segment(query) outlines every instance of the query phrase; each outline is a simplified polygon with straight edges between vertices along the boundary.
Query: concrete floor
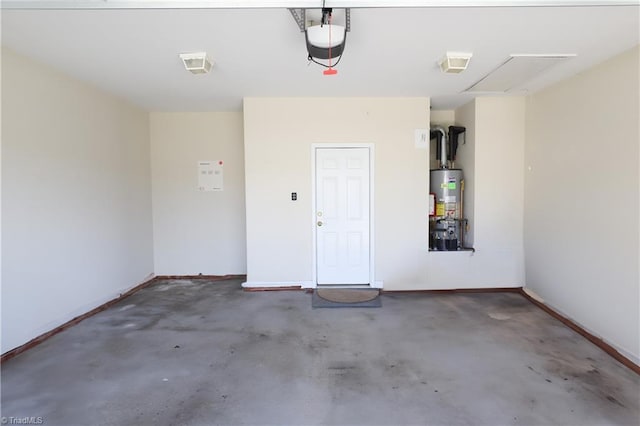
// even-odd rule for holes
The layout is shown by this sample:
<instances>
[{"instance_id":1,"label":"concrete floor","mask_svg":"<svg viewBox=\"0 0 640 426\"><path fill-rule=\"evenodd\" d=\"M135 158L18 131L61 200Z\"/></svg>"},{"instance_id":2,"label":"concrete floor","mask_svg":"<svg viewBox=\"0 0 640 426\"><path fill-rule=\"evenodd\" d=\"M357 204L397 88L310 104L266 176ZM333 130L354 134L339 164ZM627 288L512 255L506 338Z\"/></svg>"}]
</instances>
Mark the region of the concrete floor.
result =
<instances>
[{"instance_id":1,"label":"concrete floor","mask_svg":"<svg viewBox=\"0 0 640 426\"><path fill-rule=\"evenodd\" d=\"M515 293L426 295L422 294L384 294L382 308L311 309L311 295L301 292L242 292L239 281L212 282L175 280L159 282L2 365L2 417L41 416L45 425L128 425L297 424L571 425L640 424L640 377Z\"/></svg>"}]
</instances>

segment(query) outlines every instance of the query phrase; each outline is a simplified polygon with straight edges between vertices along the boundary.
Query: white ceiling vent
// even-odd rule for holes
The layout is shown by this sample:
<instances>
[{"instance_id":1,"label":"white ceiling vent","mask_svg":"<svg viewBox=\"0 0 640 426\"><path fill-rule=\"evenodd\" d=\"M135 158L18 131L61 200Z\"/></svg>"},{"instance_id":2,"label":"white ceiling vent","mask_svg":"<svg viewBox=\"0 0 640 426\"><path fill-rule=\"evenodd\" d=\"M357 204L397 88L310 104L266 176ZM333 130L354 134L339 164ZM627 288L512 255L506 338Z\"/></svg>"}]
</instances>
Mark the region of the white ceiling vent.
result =
<instances>
[{"instance_id":1,"label":"white ceiling vent","mask_svg":"<svg viewBox=\"0 0 640 426\"><path fill-rule=\"evenodd\" d=\"M551 67L569 58L577 56L574 54L512 54L507 60L494 70L464 91L467 92L478 92L505 93L515 89L523 89L524 84Z\"/></svg>"},{"instance_id":2,"label":"white ceiling vent","mask_svg":"<svg viewBox=\"0 0 640 426\"><path fill-rule=\"evenodd\" d=\"M212 63L207 56L206 52L197 52L193 53L183 53L179 55L184 65L186 70L194 74L204 74L209 72L212 67Z\"/></svg>"},{"instance_id":3,"label":"white ceiling vent","mask_svg":"<svg viewBox=\"0 0 640 426\"><path fill-rule=\"evenodd\" d=\"M452 73L456 74L461 72L467 69L470 60L472 56L472 53L452 52L447 52L445 56L438 62L443 73Z\"/></svg>"}]
</instances>

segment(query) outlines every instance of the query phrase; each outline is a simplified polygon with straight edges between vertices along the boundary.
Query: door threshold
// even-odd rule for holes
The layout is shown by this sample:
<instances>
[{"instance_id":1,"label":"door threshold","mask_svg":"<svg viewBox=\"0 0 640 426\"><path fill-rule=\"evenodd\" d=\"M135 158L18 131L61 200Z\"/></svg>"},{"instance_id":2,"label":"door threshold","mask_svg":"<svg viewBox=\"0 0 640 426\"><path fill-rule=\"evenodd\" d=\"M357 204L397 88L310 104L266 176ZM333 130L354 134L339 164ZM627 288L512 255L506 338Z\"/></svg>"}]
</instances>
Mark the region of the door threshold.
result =
<instances>
[{"instance_id":1,"label":"door threshold","mask_svg":"<svg viewBox=\"0 0 640 426\"><path fill-rule=\"evenodd\" d=\"M316 289L374 289L374 287L372 287L368 284L318 284Z\"/></svg>"}]
</instances>

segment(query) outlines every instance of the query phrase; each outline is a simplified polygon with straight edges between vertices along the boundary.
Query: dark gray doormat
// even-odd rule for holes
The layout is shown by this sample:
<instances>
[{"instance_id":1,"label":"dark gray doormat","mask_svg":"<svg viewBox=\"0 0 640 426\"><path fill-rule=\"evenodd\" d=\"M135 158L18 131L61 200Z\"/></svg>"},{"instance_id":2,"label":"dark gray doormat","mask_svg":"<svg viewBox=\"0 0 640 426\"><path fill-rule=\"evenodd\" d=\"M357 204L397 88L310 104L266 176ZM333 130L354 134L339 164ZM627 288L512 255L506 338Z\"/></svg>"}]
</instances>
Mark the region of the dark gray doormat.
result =
<instances>
[{"instance_id":1,"label":"dark gray doormat","mask_svg":"<svg viewBox=\"0 0 640 426\"><path fill-rule=\"evenodd\" d=\"M382 306L380 295L378 290L372 289L320 289L313 292L312 299L312 308L333 308L352 307L375 308Z\"/></svg>"}]
</instances>

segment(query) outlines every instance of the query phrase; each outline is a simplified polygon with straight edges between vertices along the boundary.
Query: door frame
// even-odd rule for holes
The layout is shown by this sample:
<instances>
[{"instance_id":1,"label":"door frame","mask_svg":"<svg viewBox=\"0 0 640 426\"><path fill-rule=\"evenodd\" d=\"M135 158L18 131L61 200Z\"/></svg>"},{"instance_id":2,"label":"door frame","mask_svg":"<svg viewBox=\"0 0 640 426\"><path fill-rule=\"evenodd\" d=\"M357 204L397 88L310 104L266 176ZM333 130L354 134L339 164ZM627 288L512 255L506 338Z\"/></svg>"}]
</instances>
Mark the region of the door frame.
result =
<instances>
[{"instance_id":1,"label":"door frame","mask_svg":"<svg viewBox=\"0 0 640 426\"><path fill-rule=\"evenodd\" d=\"M374 200L375 188L374 183L375 145L372 143L313 143L311 146L311 176L312 180L311 199L312 204L311 215L312 239L312 275L311 288L317 288L317 252L316 197L316 155L318 149L365 148L369 150L369 285L373 288L382 288L382 282L375 281L375 263L374 204Z\"/></svg>"}]
</instances>

